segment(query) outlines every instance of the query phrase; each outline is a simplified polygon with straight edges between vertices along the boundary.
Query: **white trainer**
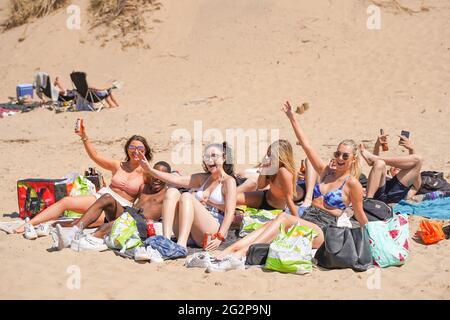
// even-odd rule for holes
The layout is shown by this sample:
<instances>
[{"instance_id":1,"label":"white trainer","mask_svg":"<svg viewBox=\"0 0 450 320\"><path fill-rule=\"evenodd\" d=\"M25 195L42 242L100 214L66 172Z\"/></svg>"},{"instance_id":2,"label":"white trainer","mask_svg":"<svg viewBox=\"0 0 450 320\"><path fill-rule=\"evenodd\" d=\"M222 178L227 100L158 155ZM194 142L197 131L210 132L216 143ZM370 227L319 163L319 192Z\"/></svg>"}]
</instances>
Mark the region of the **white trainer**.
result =
<instances>
[{"instance_id":1,"label":"white trainer","mask_svg":"<svg viewBox=\"0 0 450 320\"><path fill-rule=\"evenodd\" d=\"M108 248L104 240L105 239L98 238L91 235L87 235L82 237L81 238L72 240L71 245L70 244L71 249L78 252L89 251L94 251L99 252L103 251L108 250Z\"/></svg>"},{"instance_id":2,"label":"white trainer","mask_svg":"<svg viewBox=\"0 0 450 320\"><path fill-rule=\"evenodd\" d=\"M147 246L146 250L151 263L160 263L164 261L163 258L159 252L151 247L152 246Z\"/></svg>"},{"instance_id":3,"label":"white trainer","mask_svg":"<svg viewBox=\"0 0 450 320\"><path fill-rule=\"evenodd\" d=\"M29 223L26 223L24 226L24 236L26 239L33 240L38 238L38 236L34 227L34 226Z\"/></svg>"},{"instance_id":4,"label":"white trainer","mask_svg":"<svg viewBox=\"0 0 450 320\"><path fill-rule=\"evenodd\" d=\"M134 259L137 261L149 261L150 259L150 258L146 249L146 247L142 246L137 248L136 247L134 254Z\"/></svg>"},{"instance_id":5,"label":"white trainer","mask_svg":"<svg viewBox=\"0 0 450 320\"><path fill-rule=\"evenodd\" d=\"M229 255L220 261L214 261L207 267L206 272L210 273L215 272L223 272L233 270L244 270L245 268L245 258L241 257L237 257L233 255Z\"/></svg>"},{"instance_id":6,"label":"white trainer","mask_svg":"<svg viewBox=\"0 0 450 320\"><path fill-rule=\"evenodd\" d=\"M185 266L188 268L192 268L196 267L201 268L206 268L210 266L213 259L208 252L204 251L205 252L198 252L187 258L185 262Z\"/></svg>"},{"instance_id":7,"label":"white trainer","mask_svg":"<svg viewBox=\"0 0 450 320\"><path fill-rule=\"evenodd\" d=\"M50 233L50 225L48 224L41 224L37 227L36 228L36 233L38 237L48 236Z\"/></svg>"},{"instance_id":8,"label":"white trainer","mask_svg":"<svg viewBox=\"0 0 450 320\"><path fill-rule=\"evenodd\" d=\"M68 228L64 228L59 225L60 224L56 225L56 234L58 238L58 245L57 249L60 250L70 247L72 241L77 235L77 238L81 230L76 226Z\"/></svg>"}]
</instances>

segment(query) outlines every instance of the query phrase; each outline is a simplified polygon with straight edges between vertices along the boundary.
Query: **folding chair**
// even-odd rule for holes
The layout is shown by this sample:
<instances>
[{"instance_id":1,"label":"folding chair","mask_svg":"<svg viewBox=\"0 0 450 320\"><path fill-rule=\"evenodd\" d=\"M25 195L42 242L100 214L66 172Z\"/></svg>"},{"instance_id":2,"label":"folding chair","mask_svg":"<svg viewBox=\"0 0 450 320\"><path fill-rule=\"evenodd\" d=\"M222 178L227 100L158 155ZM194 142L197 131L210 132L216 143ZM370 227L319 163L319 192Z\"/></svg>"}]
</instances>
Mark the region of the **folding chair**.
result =
<instances>
[{"instance_id":1,"label":"folding chair","mask_svg":"<svg viewBox=\"0 0 450 320\"><path fill-rule=\"evenodd\" d=\"M106 106L104 100L110 93L108 91L108 95L104 96L98 96L94 90L90 90L86 79L86 72L75 72L75 71L70 74L70 77L75 88L81 98L88 102L89 105L99 103L102 105L97 111L98 113L102 108ZM94 112L94 108L90 106L90 107Z\"/></svg>"},{"instance_id":2,"label":"folding chair","mask_svg":"<svg viewBox=\"0 0 450 320\"><path fill-rule=\"evenodd\" d=\"M40 72L35 75L35 79L34 86L36 93L40 99L43 99L43 95L49 99L50 104L60 108L62 103L72 100L75 97L68 96L64 96L60 94L59 89L54 86L48 73Z\"/></svg>"}]
</instances>

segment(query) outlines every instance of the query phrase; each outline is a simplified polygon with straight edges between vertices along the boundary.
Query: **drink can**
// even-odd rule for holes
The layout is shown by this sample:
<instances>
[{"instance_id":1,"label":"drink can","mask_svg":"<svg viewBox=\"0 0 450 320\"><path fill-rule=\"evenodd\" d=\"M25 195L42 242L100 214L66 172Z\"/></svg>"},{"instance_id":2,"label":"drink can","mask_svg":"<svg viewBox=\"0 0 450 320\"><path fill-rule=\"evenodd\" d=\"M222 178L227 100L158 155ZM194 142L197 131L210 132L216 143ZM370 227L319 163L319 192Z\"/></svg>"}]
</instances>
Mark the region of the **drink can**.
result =
<instances>
[{"instance_id":1,"label":"drink can","mask_svg":"<svg viewBox=\"0 0 450 320\"><path fill-rule=\"evenodd\" d=\"M81 129L82 131L83 123L83 119L79 119L81 118L77 119L75 127L75 132L80 132Z\"/></svg>"},{"instance_id":2,"label":"drink can","mask_svg":"<svg viewBox=\"0 0 450 320\"><path fill-rule=\"evenodd\" d=\"M156 235L156 232L154 227L153 222L152 220L148 220L147 223L147 237L151 237Z\"/></svg>"},{"instance_id":3,"label":"drink can","mask_svg":"<svg viewBox=\"0 0 450 320\"><path fill-rule=\"evenodd\" d=\"M203 249L207 249L206 248L208 244L212 239L212 235L210 233L206 233L204 234L203 243Z\"/></svg>"}]
</instances>

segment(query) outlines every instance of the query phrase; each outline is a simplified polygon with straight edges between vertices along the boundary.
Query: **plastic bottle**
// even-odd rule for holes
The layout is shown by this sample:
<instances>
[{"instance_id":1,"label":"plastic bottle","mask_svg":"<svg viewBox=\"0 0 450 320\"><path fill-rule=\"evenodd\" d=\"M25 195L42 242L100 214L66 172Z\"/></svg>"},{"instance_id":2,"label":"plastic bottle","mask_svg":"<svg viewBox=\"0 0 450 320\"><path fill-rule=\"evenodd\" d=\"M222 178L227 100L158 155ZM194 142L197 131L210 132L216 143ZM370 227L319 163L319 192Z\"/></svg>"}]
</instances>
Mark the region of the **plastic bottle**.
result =
<instances>
[{"instance_id":1,"label":"plastic bottle","mask_svg":"<svg viewBox=\"0 0 450 320\"><path fill-rule=\"evenodd\" d=\"M387 142L385 143L380 144L382 145L382 150L384 151L388 151L389 149ZM380 134L383 135L384 135L384 130L382 129L380 129Z\"/></svg>"}]
</instances>

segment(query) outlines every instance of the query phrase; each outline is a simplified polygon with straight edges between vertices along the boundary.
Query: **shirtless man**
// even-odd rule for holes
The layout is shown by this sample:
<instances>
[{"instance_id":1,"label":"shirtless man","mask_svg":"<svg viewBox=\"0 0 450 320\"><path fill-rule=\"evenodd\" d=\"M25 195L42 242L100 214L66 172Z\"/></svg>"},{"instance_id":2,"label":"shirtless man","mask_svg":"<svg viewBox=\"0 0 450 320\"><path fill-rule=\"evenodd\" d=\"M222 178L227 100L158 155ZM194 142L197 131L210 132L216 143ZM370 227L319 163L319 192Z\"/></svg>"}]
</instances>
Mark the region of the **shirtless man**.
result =
<instances>
[{"instance_id":1,"label":"shirtless man","mask_svg":"<svg viewBox=\"0 0 450 320\"><path fill-rule=\"evenodd\" d=\"M99 247L101 247L102 238L110 232L113 222L127 209L122 206L109 194L104 194L92 205L82 217L72 222L69 228L63 228L57 224L58 250L69 247L76 234L71 231L72 227L76 226L80 229L91 224L92 222L97 221L103 212L105 212L105 223L98 228L92 235L95 238L99 238ZM140 195L136 204L132 205L134 209L141 209L146 220L158 220L161 218L163 201L167 188L166 184L162 181L151 177L149 181L142 185L140 189ZM164 161L160 161L154 165L154 169L170 173L171 169L170 165ZM92 251L96 247L93 242ZM90 237L90 240L95 240Z\"/></svg>"}]
</instances>

